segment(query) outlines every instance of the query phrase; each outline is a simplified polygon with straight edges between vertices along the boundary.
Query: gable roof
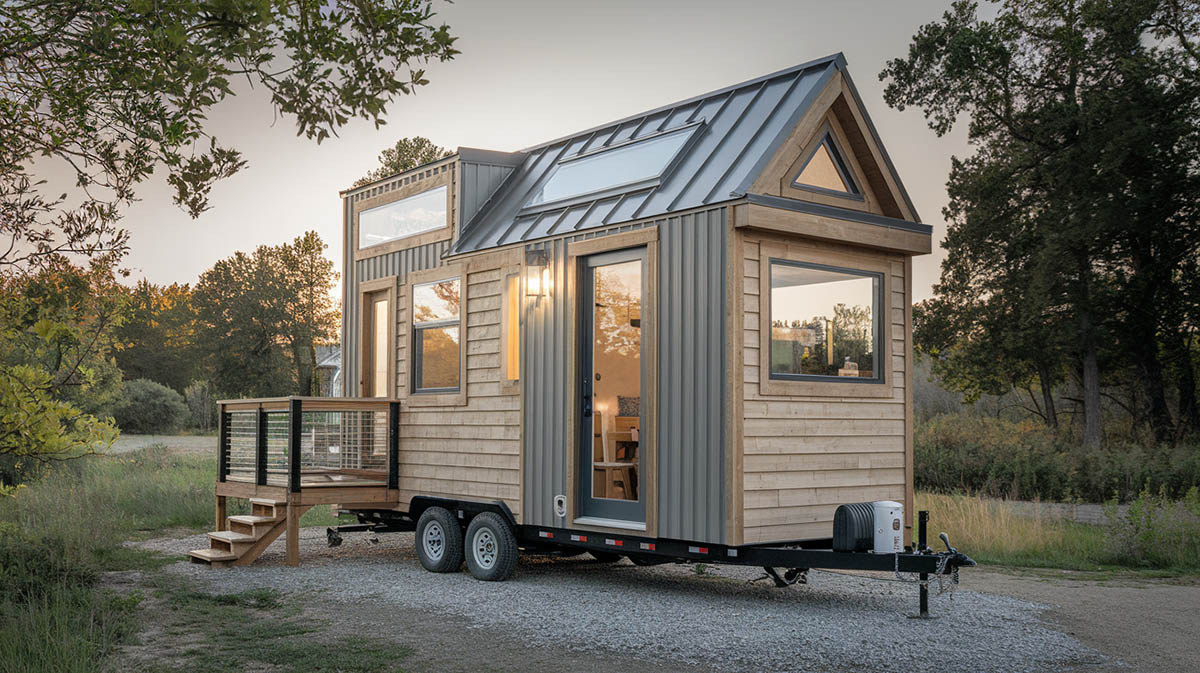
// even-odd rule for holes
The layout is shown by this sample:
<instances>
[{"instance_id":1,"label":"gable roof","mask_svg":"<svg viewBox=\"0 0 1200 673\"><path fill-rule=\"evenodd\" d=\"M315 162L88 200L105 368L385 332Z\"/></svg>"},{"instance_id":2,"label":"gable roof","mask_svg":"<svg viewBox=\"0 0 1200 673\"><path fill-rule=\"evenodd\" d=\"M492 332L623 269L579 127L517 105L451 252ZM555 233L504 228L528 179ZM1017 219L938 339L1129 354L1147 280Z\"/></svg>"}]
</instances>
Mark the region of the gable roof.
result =
<instances>
[{"instance_id":1,"label":"gable roof","mask_svg":"<svg viewBox=\"0 0 1200 673\"><path fill-rule=\"evenodd\" d=\"M463 227L449 254L454 255L563 234L710 205L742 197L835 73L845 68L845 58L839 53L719 90L602 125L523 150L524 160ZM615 175L612 188L544 204L529 205L531 198L545 187L562 161L576 157L598 155L603 151L676 130L692 135L657 178L632 182Z\"/></svg>"}]
</instances>

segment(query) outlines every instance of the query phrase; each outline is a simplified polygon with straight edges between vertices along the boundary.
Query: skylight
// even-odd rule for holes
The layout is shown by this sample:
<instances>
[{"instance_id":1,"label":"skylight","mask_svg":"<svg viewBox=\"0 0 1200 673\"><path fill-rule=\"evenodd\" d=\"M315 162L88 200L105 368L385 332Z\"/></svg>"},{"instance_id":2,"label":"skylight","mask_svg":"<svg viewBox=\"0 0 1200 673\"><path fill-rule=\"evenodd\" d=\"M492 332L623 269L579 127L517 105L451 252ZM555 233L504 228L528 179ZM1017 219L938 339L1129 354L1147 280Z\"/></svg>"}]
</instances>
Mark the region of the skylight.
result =
<instances>
[{"instance_id":1,"label":"skylight","mask_svg":"<svg viewBox=\"0 0 1200 673\"><path fill-rule=\"evenodd\" d=\"M555 202L616 187L644 182L660 177L687 141L696 126L685 128L575 158L566 159L560 162L549 179L527 202L526 206Z\"/></svg>"}]
</instances>

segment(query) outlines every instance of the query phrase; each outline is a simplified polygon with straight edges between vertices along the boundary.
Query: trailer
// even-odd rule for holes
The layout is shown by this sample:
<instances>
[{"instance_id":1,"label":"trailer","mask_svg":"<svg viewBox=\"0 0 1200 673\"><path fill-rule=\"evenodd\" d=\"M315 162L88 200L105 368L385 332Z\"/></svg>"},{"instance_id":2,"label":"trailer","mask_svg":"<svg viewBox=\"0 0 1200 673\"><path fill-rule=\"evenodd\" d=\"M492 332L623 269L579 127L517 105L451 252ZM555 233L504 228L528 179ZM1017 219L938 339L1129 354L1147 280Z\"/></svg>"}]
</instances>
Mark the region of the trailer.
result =
<instances>
[{"instance_id":1,"label":"trailer","mask_svg":"<svg viewBox=\"0 0 1200 673\"><path fill-rule=\"evenodd\" d=\"M381 530L413 529L427 569L457 570L463 544L467 568L480 579L504 579L520 551L619 553L637 562L698 561L767 566L785 583L816 567L951 574L966 558L913 541L911 258L930 252L932 229L921 223L839 53L511 153L462 147L450 156L342 193L344 213L342 398L280 398L221 402L217 521L211 549L192 553L197 562L248 564L277 536L288 532L289 562L299 562L294 540L299 515L314 504L335 504ZM834 548L836 512L843 505L895 500L898 517L889 554ZM226 517L225 498L252 498L252 515Z\"/></svg>"}]
</instances>

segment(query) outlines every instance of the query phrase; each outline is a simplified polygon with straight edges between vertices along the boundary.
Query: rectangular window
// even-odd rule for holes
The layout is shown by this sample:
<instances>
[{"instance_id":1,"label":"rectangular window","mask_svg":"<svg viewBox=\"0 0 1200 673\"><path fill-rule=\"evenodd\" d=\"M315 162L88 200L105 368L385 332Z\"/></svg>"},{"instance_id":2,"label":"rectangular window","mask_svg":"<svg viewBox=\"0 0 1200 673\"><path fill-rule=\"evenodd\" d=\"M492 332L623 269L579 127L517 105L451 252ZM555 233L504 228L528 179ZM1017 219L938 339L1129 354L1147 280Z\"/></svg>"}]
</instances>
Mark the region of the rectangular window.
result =
<instances>
[{"instance_id":1,"label":"rectangular window","mask_svg":"<svg viewBox=\"0 0 1200 673\"><path fill-rule=\"evenodd\" d=\"M520 290L520 273L515 273L505 276L503 303L504 301L503 320L503 347L504 368L503 377L505 381L512 382L519 380L520 365L519 360L520 343L519 330L519 323L521 299Z\"/></svg>"},{"instance_id":2,"label":"rectangular window","mask_svg":"<svg viewBox=\"0 0 1200 673\"><path fill-rule=\"evenodd\" d=\"M456 278L413 286L412 314L413 332L413 392L456 392L460 386L460 296L460 280Z\"/></svg>"},{"instance_id":3,"label":"rectangular window","mask_svg":"<svg viewBox=\"0 0 1200 673\"><path fill-rule=\"evenodd\" d=\"M676 131L664 133L605 150L565 159L556 166L551 176L541 188L532 195L526 206L555 202L573 197L658 178L668 167L698 126L693 125Z\"/></svg>"},{"instance_id":4,"label":"rectangular window","mask_svg":"<svg viewBox=\"0 0 1200 673\"><path fill-rule=\"evenodd\" d=\"M882 274L870 272L772 259L770 263L770 375L772 379L810 379L882 381L880 355L882 339L881 332Z\"/></svg>"},{"instance_id":5,"label":"rectangular window","mask_svg":"<svg viewBox=\"0 0 1200 673\"><path fill-rule=\"evenodd\" d=\"M447 226L447 187L441 186L398 201L362 211L359 215L358 249L362 249L394 240L445 227Z\"/></svg>"}]
</instances>

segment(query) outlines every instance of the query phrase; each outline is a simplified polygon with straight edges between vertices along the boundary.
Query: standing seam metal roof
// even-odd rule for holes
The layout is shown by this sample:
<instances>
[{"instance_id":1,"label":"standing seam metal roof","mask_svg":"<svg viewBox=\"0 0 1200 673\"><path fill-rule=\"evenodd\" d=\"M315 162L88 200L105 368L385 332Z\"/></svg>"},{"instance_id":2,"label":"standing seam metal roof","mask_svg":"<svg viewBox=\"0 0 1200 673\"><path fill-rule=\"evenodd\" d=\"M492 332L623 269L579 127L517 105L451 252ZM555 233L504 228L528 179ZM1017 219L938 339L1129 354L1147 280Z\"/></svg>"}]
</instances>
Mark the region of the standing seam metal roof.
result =
<instances>
[{"instance_id":1,"label":"standing seam metal roof","mask_svg":"<svg viewBox=\"0 0 1200 673\"><path fill-rule=\"evenodd\" d=\"M740 197L785 140L831 76L846 63L840 53L526 149L526 157L467 224L449 254L459 254L695 208ZM656 184L636 183L624 191L609 190L556 205L525 207L529 197L547 181L561 160L699 122L700 128ZM624 182L618 175L614 177L613 184Z\"/></svg>"}]
</instances>

